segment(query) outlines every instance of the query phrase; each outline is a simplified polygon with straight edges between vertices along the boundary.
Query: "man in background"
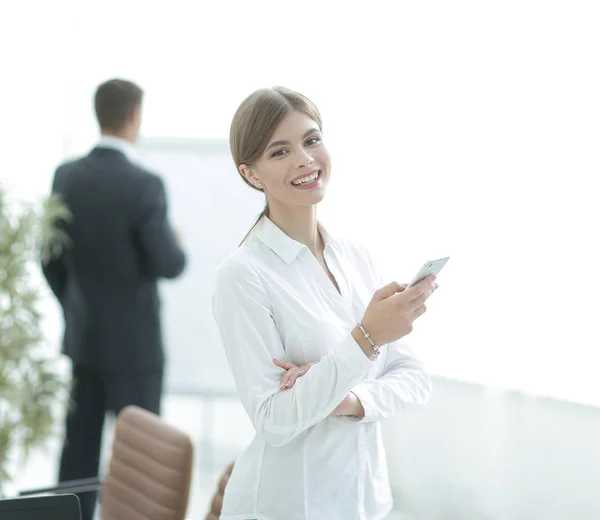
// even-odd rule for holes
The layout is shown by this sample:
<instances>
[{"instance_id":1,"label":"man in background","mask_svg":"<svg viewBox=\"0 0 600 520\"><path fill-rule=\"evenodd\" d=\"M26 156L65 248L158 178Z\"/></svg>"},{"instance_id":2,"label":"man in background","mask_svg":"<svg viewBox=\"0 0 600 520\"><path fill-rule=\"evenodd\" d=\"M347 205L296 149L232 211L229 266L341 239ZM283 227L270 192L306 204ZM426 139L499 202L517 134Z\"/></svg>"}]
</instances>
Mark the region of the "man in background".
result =
<instances>
[{"instance_id":1,"label":"man in background","mask_svg":"<svg viewBox=\"0 0 600 520\"><path fill-rule=\"evenodd\" d=\"M95 110L101 133L101 139L88 155L57 167L51 191L62 195L72 214L72 220L62 224L72 242L60 256L43 266L44 275L63 309L65 324L64 353L72 359L73 372L72 409L67 415L65 441L60 462L59 481L98 476L103 426L107 410L116 414L126 405L136 405L155 413L160 413L164 360L157 281L161 278L175 278L181 274L185 265L185 256L168 221L165 189L159 177L136 164L133 146L139 135L143 92L136 84L114 78L98 86L95 96ZM97 499L96 492L80 494L83 520L92 520Z\"/></svg>"}]
</instances>

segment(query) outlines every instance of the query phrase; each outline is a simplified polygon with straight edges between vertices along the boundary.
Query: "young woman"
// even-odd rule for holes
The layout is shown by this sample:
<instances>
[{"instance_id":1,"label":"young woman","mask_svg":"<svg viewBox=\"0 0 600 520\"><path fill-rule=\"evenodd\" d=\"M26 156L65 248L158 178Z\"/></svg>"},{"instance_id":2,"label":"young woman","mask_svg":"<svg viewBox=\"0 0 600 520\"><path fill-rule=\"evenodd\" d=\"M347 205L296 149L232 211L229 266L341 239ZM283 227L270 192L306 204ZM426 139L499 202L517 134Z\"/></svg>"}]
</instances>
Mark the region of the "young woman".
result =
<instances>
[{"instance_id":1,"label":"young woman","mask_svg":"<svg viewBox=\"0 0 600 520\"><path fill-rule=\"evenodd\" d=\"M233 119L230 136L231 153L245 183L265 194L267 206L239 249L219 267L214 296L214 315L243 406L257 431L254 441L239 457L225 491L221 520L382 520L392 507L380 421L410 406L426 404L430 391L430 376L401 339L411 332L414 320L425 312L425 301L438 286L431 277L408 289L394 282L383 287L365 248L331 236L317 220L317 205L324 197L330 175L330 158L323 140L321 117L315 105L304 95L279 87L257 90L242 102Z\"/></svg>"}]
</instances>

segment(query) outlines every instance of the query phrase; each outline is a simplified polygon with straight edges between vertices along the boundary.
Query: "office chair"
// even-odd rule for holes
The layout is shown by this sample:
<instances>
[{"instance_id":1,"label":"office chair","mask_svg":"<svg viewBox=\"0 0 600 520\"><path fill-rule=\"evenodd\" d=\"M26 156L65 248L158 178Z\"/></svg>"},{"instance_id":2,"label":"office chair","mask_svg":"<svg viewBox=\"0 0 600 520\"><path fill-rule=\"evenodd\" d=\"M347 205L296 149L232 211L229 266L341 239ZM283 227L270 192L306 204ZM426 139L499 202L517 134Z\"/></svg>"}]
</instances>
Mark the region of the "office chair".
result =
<instances>
[{"instance_id":1,"label":"office chair","mask_svg":"<svg viewBox=\"0 0 600 520\"><path fill-rule=\"evenodd\" d=\"M143 518L147 520L185 520L189 499L193 465L193 443L187 434L168 424L157 415L135 406L128 406L121 411L117 417L108 472L103 483L98 477L65 482L53 487L24 491L19 494L23 496L45 493L81 493L94 490L100 491L100 508L102 520L134 519Z\"/></svg>"}]
</instances>

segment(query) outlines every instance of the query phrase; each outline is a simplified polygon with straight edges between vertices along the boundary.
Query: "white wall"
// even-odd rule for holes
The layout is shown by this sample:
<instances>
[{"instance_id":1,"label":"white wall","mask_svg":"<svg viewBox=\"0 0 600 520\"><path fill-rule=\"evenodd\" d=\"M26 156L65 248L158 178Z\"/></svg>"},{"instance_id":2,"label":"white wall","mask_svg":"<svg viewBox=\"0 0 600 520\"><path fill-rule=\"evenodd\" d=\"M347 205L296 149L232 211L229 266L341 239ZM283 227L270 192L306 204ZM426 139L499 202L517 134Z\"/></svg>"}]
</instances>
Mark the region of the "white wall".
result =
<instances>
[{"instance_id":1,"label":"white wall","mask_svg":"<svg viewBox=\"0 0 600 520\"><path fill-rule=\"evenodd\" d=\"M69 18L61 8L61 2L14 2L1 5L0 10L0 47L2 54L0 65L0 146L2 161L0 168L0 183L7 192L9 200L15 204L26 203L38 204L49 192L53 173L56 166L64 157L64 144L69 131L68 121L65 117L65 107L68 101L70 80L74 69L69 57L73 44L68 28ZM47 296L40 309L45 317L45 335L48 340L47 347L51 353L58 353L63 318L39 271L33 271L33 282L38 283Z\"/></svg>"},{"instance_id":2,"label":"white wall","mask_svg":"<svg viewBox=\"0 0 600 520\"><path fill-rule=\"evenodd\" d=\"M407 514L407 520L593 520L600 517L600 450L597 445L600 434L600 409L529 396L515 392L494 392L485 387L435 377L433 397L425 410L391 419L384 427L390 474L397 506Z\"/></svg>"},{"instance_id":3,"label":"white wall","mask_svg":"<svg viewBox=\"0 0 600 520\"><path fill-rule=\"evenodd\" d=\"M63 157L63 144L70 130L65 114L65 107L68 101L73 65L69 60L69 52L74 47L67 29L67 18L61 11L59 2L53 4L40 2L35 4L14 2L9 5L3 5L0 12L0 44L2 51L0 94L0 140L2 152L2 165L0 169L0 183L8 185L14 198L34 200L46 194L49 190L53 169Z\"/></svg>"}]
</instances>

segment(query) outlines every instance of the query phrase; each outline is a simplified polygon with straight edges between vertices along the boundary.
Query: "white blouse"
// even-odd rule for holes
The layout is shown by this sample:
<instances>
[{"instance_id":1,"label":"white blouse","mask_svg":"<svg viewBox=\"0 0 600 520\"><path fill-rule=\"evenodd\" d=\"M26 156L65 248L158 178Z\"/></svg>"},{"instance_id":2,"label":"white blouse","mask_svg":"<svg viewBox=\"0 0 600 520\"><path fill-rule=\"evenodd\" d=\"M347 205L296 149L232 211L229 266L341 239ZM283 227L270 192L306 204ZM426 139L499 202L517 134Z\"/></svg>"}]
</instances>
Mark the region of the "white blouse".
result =
<instances>
[{"instance_id":1,"label":"white blouse","mask_svg":"<svg viewBox=\"0 0 600 520\"><path fill-rule=\"evenodd\" d=\"M393 505L379 420L398 413L405 407L426 404L431 388L430 376L403 340L384 346L377 361L369 360L350 334L362 316L374 292L385 284L377 275L367 251L346 241L335 240L320 226L325 245L325 259L340 288L339 293L308 247L290 238L265 216L248 240L218 268L213 303L214 315L241 401L256 430L256 437L238 459L226 488L221 520L380 520L388 514ZM290 389L280 390L281 369L273 364L273 358L290 361L297 365L316 362ZM357 395L366 411L361 420L329 416L351 390Z\"/></svg>"}]
</instances>

